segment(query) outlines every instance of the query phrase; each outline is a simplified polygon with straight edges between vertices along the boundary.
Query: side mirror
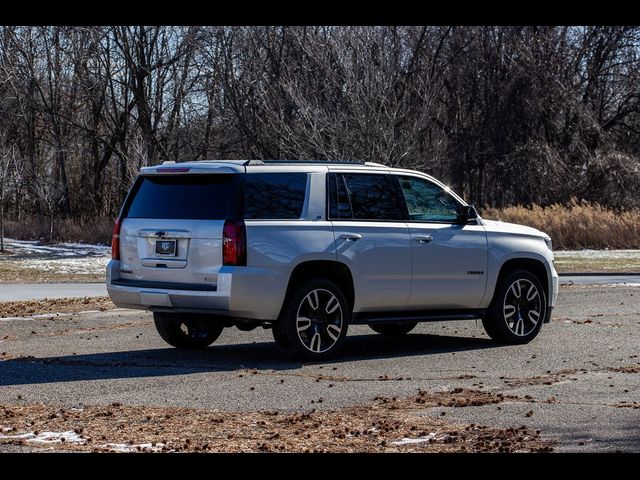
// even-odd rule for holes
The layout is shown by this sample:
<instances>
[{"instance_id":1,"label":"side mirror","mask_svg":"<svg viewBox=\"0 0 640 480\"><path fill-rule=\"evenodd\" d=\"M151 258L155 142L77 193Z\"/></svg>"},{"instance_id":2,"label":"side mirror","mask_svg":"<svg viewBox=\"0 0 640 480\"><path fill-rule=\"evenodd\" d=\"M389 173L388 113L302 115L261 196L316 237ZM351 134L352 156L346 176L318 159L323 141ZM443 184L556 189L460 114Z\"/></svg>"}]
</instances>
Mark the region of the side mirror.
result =
<instances>
[{"instance_id":1,"label":"side mirror","mask_svg":"<svg viewBox=\"0 0 640 480\"><path fill-rule=\"evenodd\" d=\"M477 219L478 215L475 207L471 206L459 206L457 209L457 224L467 224L471 220Z\"/></svg>"}]
</instances>

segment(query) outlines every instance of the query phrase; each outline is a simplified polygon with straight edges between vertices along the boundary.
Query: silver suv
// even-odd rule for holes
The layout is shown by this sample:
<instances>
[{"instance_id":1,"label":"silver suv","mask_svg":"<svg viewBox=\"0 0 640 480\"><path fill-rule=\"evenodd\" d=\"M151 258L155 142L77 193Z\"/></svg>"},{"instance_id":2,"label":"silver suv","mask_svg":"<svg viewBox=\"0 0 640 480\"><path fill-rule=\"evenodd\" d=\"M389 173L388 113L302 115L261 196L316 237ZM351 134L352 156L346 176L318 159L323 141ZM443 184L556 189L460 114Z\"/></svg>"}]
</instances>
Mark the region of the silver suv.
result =
<instances>
[{"instance_id":1,"label":"silver suv","mask_svg":"<svg viewBox=\"0 0 640 480\"><path fill-rule=\"evenodd\" d=\"M218 338L224 327L234 326L247 331L260 326L272 329L275 341L284 351L309 359L323 358L336 352L344 341L350 324L366 324L382 335L406 335L419 321L481 319L489 336L498 342L512 344L529 343L549 319L558 293L558 277L553 264L551 238L534 228L480 219L475 210L442 183L420 172L361 162L201 161L144 167L126 199L114 229L111 260L107 268L107 290L115 305L152 311L159 335L169 344L183 348L206 348Z\"/></svg>"}]
</instances>

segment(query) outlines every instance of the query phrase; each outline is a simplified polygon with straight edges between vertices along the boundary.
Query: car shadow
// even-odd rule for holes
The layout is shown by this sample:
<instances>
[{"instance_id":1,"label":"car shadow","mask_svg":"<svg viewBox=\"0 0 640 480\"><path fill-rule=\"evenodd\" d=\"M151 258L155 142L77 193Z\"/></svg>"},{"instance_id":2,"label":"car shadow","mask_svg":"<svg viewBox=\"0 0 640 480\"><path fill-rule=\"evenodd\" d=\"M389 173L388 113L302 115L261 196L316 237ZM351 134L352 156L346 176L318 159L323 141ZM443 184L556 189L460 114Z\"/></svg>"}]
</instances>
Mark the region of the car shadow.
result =
<instances>
[{"instance_id":1,"label":"car shadow","mask_svg":"<svg viewBox=\"0 0 640 480\"><path fill-rule=\"evenodd\" d=\"M302 368L303 362L285 359L273 342L216 345L204 350L191 351L171 348L136 350L49 357L19 357L0 362L0 386L36 384L81 381L169 376L208 372L230 372L245 369L286 371ZM305 362L305 364L332 364L370 360L418 356L499 347L489 339L422 334L412 334L399 337L386 337L379 335L356 335L348 337L340 353L335 357L325 362Z\"/></svg>"}]
</instances>

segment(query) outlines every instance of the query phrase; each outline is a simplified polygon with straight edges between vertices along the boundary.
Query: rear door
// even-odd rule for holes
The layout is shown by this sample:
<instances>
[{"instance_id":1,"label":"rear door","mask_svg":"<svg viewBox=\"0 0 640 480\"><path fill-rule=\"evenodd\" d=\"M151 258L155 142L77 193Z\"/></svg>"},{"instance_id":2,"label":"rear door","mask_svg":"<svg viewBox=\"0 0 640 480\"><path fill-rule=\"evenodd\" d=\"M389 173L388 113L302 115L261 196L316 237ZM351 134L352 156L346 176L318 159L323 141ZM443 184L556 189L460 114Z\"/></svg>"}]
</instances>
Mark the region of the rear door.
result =
<instances>
[{"instance_id":1,"label":"rear door","mask_svg":"<svg viewBox=\"0 0 640 480\"><path fill-rule=\"evenodd\" d=\"M355 290L355 310L361 312L381 310L397 310L405 307L409 298L411 281L411 245L408 227L405 222L406 208L397 180L387 173L328 173L327 178L328 204L328 218L332 221L338 260L346 264L352 272Z\"/></svg>"},{"instance_id":2,"label":"rear door","mask_svg":"<svg viewBox=\"0 0 640 480\"><path fill-rule=\"evenodd\" d=\"M397 176L407 204L409 216L408 224L410 231L413 255L411 296L408 302L412 309L444 309L477 308L484 294L486 283L487 261L487 244L486 231L482 225L474 224L458 225L456 207L461 204L440 185L418 176Z\"/></svg>"},{"instance_id":3,"label":"rear door","mask_svg":"<svg viewBox=\"0 0 640 480\"><path fill-rule=\"evenodd\" d=\"M120 238L120 278L127 279L160 282L217 284L217 275L222 263L222 236L224 223L235 207L237 175L229 174L159 174L139 177L131 192L130 199L124 209Z\"/></svg>"}]
</instances>

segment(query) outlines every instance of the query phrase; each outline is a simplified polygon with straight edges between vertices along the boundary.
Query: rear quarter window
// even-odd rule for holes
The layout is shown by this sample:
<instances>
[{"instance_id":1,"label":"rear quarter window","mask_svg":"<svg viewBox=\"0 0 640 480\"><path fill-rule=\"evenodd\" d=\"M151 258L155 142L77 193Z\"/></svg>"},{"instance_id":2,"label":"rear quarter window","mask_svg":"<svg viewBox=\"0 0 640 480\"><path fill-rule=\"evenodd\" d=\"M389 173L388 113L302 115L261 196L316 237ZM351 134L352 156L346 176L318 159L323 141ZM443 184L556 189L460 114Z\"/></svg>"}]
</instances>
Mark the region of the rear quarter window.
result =
<instances>
[{"instance_id":1,"label":"rear quarter window","mask_svg":"<svg viewBox=\"0 0 640 480\"><path fill-rule=\"evenodd\" d=\"M243 176L243 193L244 219L301 219L304 204L307 181L307 173L257 173L255 174L247 174Z\"/></svg>"},{"instance_id":2,"label":"rear quarter window","mask_svg":"<svg viewBox=\"0 0 640 480\"><path fill-rule=\"evenodd\" d=\"M226 174L218 175L164 175L139 177L132 191L132 198L125 212L125 216L131 218L223 220L227 218L229 204L234 191L233 186L232 175Z\"/></svg>"}]
</instances>

